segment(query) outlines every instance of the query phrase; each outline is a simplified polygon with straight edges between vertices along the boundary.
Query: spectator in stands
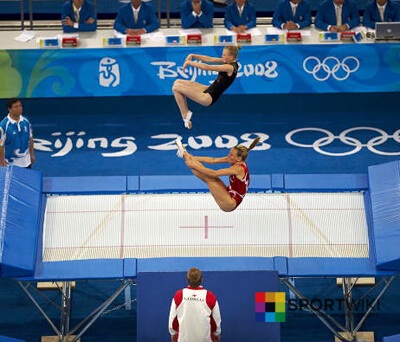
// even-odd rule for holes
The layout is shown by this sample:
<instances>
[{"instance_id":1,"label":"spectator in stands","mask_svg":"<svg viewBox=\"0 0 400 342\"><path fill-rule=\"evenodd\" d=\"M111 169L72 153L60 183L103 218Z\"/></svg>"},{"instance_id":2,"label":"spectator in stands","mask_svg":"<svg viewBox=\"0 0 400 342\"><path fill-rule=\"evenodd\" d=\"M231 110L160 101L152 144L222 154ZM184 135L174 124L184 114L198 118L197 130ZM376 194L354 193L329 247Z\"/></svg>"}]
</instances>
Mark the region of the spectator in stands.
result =
<instances>
[{"instance_id":1,"label":"spectator in stands","mask_svg":"<svg viewBox=\"0 0 400 342\"><path fill-rule=\"evenodd\" d=\"M14 165L21 167L30 168L35 161L33 134L31 125L29 121L26 117L22 116L23 108L21 101L17 98L12 98L7 102L7 106L9 113L0 123L0 166Z\"/></svg>"},{"instance_id":2,"label":"spectator in stands","mask_svg":"<svg viewBox=\"0 0 400 342\"><path fill-rule=\"evenodd\" d=\"M366 6L363 18L363 22L364 26L374 29L376 22L400 22L400 4L396 3L389 0L374 0L369 3Z\"/></svg>"},{"instance_id":3,"label":"spectator in stands","mask_svg":"<svg viewBox=\"0 0 400 342\"><path fill-rule=\"evenodd\" d=\"M181 3L180 11L182 28L186 29L191 28L213 28L213 23L214 5L208 0L186 0Z\"/></svg>"},{"instance_id":4,"label":"spectator in stands","mask_svg":"<svg viewBox=\"0 0 400 342\"><path fill-rule=\"evenodd\" d=\"M282 29L293 30L302 29L307 27L311 25L311 8L309 4L306 0L281 0L277 5L274 11L272 24L276 27Z\"/></svg>"},{"instance_id":5,"label":"spectator in stands","mask_svg":"<svg viewBox=\"0 0 400 342\"><path fill-rule=\"evenodd\" d=\"M317 28L325 31L338 32L343 32L352 29L360 24L360 19L356 4L351 0L325 0L320 4L314 23Z\"/></svg>"},{"instance_id":6,"label":"spectator in stands","mask_svg":"<svg viewBox=\"0 0 400 342\"><path fill-rule=\"evenodd\" d=\"M139 35L152 32L159 28L159 24L154 7L153 5L147 2L143 2L140 0L131 0L131 3L124 5L119 9L114 25L114 29L119 32L123 34L132 35Z\"/></svg>"},{"instance_id":7,"label":"spectator in stands","mask_svg":"<svg viewBox=\"0 0 400 342\"><path fill-rule=\"evenodd\" d=\"M169 318L169 331L171 335L171 342L187 342L200 341L219 342L221 337L221 318L218 301L216 297L212 292L207 290L201 285L203 280L202 272L197 268L190 268L187 273L187 279L188 285L186 288L178 290L175 294L171 304Z\"/></svg>"},{"instance_id":8,"label":"spectator in stands","mask_svg":"<svg viewBox=\"0 0 400 342\"><path fill-rule=\"evenodd\" d=\"M244 33L248 29L250 29L256 26L256 13L255 8L252 4L247 2L247 0L233 0L231 4L227 6L225 13L224 25L228 30L232 30L236 33Z\"/></svg>"},{"instance_id":9,"label":"spectator in stands","mask_svg":"<svg viewBox=\"0 0 400 342\"><path fill-rule=\"evenodd\" d=\"M91 3L85 0L68 0L63 4L62 11L62 27L64 33L82 32L95 31L97 28L97 21L95 12L94 7Z\"/></svg>"}]
</instances>

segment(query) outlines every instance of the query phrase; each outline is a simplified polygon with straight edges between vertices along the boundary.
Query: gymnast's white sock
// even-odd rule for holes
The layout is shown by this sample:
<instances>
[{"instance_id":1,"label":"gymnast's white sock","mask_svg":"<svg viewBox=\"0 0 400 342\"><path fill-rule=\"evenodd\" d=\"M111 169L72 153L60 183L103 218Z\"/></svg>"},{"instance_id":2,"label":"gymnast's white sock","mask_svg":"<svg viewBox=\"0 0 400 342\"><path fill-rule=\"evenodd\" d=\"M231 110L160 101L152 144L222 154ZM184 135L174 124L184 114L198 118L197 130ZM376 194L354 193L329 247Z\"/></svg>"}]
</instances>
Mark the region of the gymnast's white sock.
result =
<instances>
[{"instance_id":1,"label":"gymnast's white sock","mask_svg":"<svg viewBox=\"0 0 400 342\"><path fill-rule=\"evenodd\" d=\"M175 143L177 146L177 155L178 157L183 158L183 155L185 151L185 149L182 143L181 138L182 137L178 137L175 141Z\"/></svg>"},{"instance_id":2,"label":"gymnast's white sock","mask_svg":"<svg viewBox=\"0 0 400 342\"><path fill-rule=\"evenodd\" d=\"M192 128L191 119L193 113L190 111L188 111L185 118L183 119L184 123L184 126L189 129L191 129Z\"/></svg>"}]
</instances>

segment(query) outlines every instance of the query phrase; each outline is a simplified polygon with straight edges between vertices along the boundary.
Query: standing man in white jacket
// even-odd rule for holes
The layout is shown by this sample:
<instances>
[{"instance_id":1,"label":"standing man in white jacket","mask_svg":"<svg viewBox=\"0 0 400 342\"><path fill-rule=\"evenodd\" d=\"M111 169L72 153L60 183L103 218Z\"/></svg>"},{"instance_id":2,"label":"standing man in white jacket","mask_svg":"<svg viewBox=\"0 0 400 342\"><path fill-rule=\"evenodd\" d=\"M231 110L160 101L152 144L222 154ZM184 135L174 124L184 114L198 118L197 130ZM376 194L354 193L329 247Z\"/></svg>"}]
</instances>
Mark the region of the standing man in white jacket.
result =
<instances>
[{"instance_id":1,"label":"standing man in white jacket","mask_svg":"<svg viewBox=\"0 0 400 342\"><path fill-rule=\"evenodd\" d=\"M169 317L169 330L171 337L171 342L220 342L221 338L221 318L218 301L216 297L212 292L207 290L201 285L203 281L202 272L197 268L190 268L187 273L187 280L189 285L185 288L177 291L172 300Z\"/></svg>"}]
</instances>

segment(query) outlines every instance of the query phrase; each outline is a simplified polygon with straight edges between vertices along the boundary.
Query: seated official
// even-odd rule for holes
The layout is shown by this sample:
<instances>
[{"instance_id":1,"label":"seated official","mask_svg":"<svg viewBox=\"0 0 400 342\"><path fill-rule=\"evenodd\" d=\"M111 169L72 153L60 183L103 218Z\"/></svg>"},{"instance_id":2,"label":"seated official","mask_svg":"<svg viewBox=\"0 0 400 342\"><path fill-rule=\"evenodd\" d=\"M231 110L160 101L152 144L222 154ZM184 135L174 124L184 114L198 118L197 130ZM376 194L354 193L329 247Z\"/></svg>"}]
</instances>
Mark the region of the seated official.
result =
<instances>
[{"instance_id":1,"label":"seated official","mask_svg":"<svg viewBox=\"0 0 400 342\"><path fill-rule=\"evenodd\" d=\"M182 28L186 29L191 28L212 28L213 26L214 5L208 0L186 0L181 3L180 11Z\"/></svg>"},{"instance_id":2,"label":"seated official","mask_svg":"<svg viewBox=\"0 0 400 342\"><path fill-rule=\"evenodd\" d=\"M308 2L304 0L281 0L277 5L274 11L273 18L272 22L273 26L282 29L293 30L302 29L311 25L311 8Z\"/></svg>"},{"instance_id":3,"label":"seated official","mask_svg":"<svg viewBox=\"0 0 400 342\"><path fill-rule=\"evenodd\" d=\"M356 4L351 0L325 0L320 5L316 16L314 24L317 28L325 31L338 32L343 32L352 29L360 24L360 19Z\"/></svg>"},{"instance_id":4,"label":"seated official","mask_svg":"<svg viewBox=\"0 0 400 342\"><path fill-rule=\"evenodd\" d=\"M374 29L376 22L400 22L400 4L396 3L389 0L374 0L367 4L365 10L363 18L363 22L364 26Z\"/></svg>"},{"instance_id":5,"label":"seated official","mask_svg":"<svg viewBox=\"0 0 400 342\"><path fill-rule=\"evenodd\" d=\"M68 0L63 4L62 11L62 27L64 33L83 32L95 31L97 28L97 21L95 12L94 7L91 3L85 0Z\"/></svg>"},{"instance_id":6,"label":"seated official","mask_svg":"<svg viewBox=\"0 0 400 342\"><path fill-rule=\"evenodd\" d=\"M252 4L247 2L247 0L232 0L231 4L227 6L225 13L224 26L229 30L231 30L237 33L241 33L256 26L256 13L255 8Z\"/></svg>"},{"instance_id":7,"label":"seated official","mask_svg":"<svg viewBox=\"0 0 400 342\"><path fill-rule=\"evenodd\" d=\"M132 35L139 35L152 32L159 28L159 23L153 5L147 2L143 2L140 0L131 0L131 3L122 6L119 10L116 18L114 24L114 29L119 32L123 34Z\"/></svg>"}]
</instances>

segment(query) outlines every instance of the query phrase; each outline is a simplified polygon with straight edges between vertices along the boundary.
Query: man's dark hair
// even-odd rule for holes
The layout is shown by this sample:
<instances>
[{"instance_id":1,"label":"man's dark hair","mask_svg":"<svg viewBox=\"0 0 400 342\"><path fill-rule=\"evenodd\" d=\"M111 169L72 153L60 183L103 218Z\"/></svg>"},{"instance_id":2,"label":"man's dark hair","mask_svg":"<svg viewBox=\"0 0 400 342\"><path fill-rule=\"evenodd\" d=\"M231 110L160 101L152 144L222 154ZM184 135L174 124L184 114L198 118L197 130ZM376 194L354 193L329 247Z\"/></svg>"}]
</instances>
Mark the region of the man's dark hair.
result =
<instances>
[{"instance_id":1,"label":"man's dark hair","mask_svg":"<svg viewBox=\"0 0 400 342\"><path fill-rule=\"evenodd\" d=\"M8 109L12 107L13 105L14 104L18 102L21 102L19 98L17 98L13 97L15 98L10 98L7 102L7 107Z\"/></svg>"}]
</instances>

